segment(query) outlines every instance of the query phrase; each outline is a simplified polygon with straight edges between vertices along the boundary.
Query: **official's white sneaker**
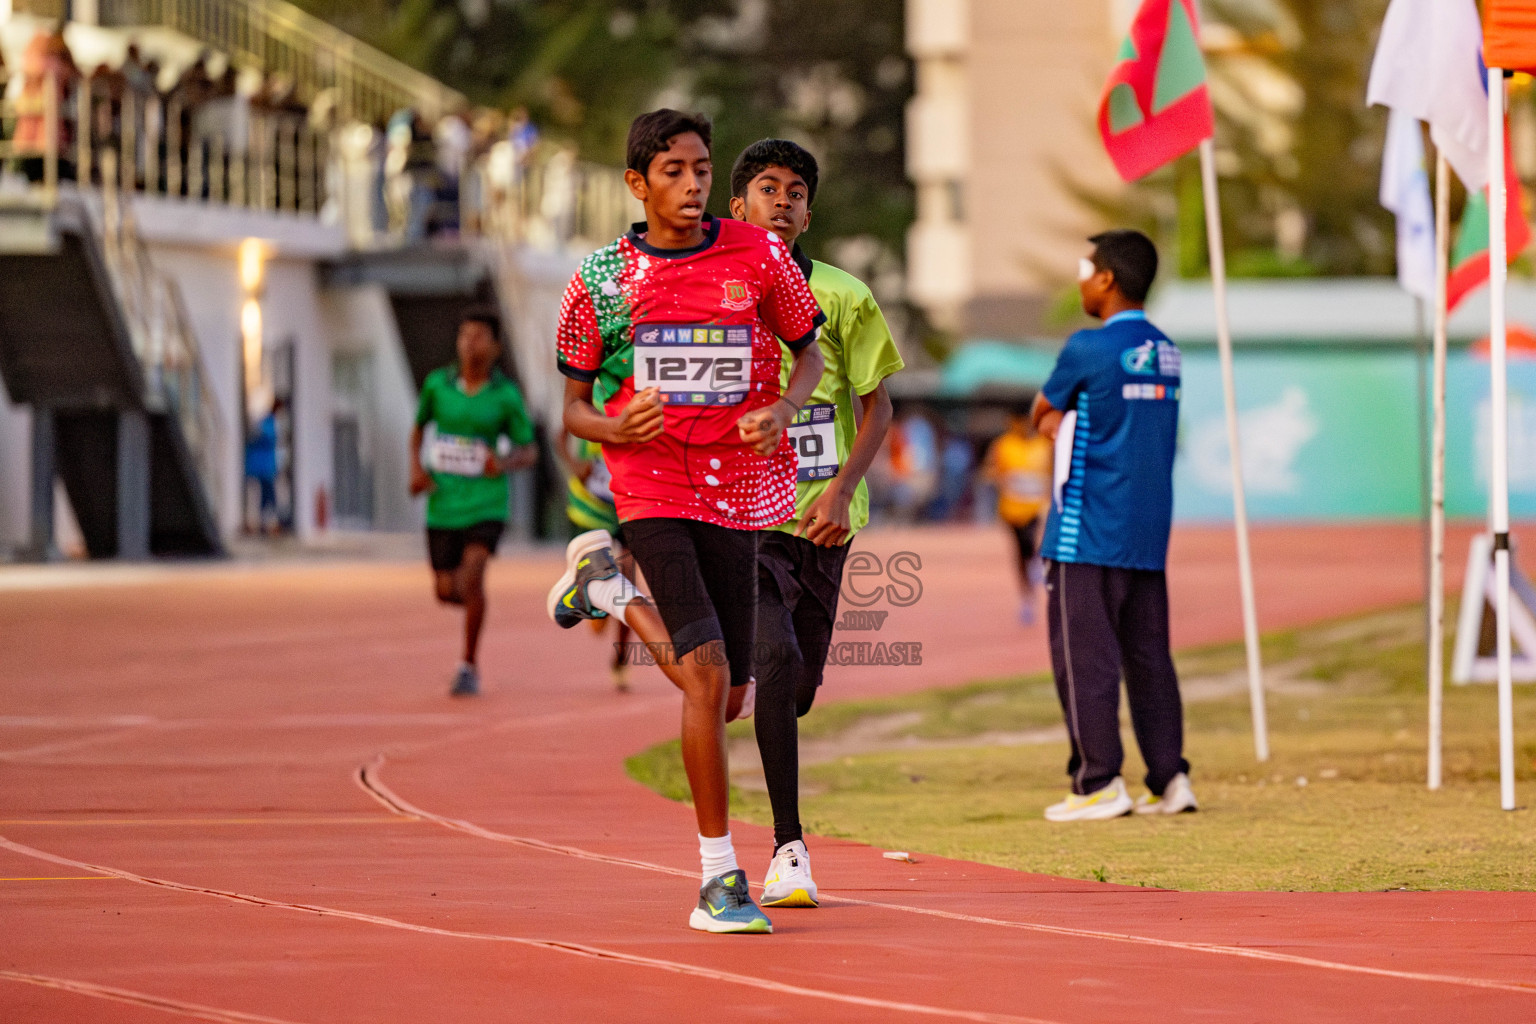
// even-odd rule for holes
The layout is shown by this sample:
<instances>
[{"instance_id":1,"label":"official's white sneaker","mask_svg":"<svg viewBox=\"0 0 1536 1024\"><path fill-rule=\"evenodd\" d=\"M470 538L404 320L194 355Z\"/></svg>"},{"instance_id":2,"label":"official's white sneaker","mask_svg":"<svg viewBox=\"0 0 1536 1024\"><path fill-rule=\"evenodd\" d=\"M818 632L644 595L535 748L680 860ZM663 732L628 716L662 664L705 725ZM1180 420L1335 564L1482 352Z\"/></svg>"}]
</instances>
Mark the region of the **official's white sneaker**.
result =
<instances>
[{"instance_id":1,"label":"official's white sneaker","mask_svg":"<svg viewBox=\"0 0 1536 1024\"><path fill-rule=\"evenodd\" d=\"M1136 800L1135 813L1140 814L1174 814L1198 811L1198 805L1187 774L1181 772L1170 781L1161 797L1148 793L1141 796Z\"/></svg>"},{"instance_id":2,"label":"official's white sneaker","mask_svg":"<svg viewBox=\"0 0 1536 1024\"><path fill-rule=\"evenodd\" d=\"M802 841L794 841L779 848L770 865L765 881L761 905L765 907L796 907L813 908L818 906L817 887L812 877L807 849Z\"/></svg>"},{"instance_id":3,"label":"official's white sneaker","mask_svg":"<svg viewBox=\"0 0 1536 1024\"><path fill-rule=\"evenodd\" d=\"M1133 802L1125 787L1123 779L1117 776L1112 783L1093 793L1085 795L1070 794L1065 800L1047 807L1044 813L1046 819L1055 822L1090 821L1115 818L1131 813Z\"/></svg>"}]
</instances>

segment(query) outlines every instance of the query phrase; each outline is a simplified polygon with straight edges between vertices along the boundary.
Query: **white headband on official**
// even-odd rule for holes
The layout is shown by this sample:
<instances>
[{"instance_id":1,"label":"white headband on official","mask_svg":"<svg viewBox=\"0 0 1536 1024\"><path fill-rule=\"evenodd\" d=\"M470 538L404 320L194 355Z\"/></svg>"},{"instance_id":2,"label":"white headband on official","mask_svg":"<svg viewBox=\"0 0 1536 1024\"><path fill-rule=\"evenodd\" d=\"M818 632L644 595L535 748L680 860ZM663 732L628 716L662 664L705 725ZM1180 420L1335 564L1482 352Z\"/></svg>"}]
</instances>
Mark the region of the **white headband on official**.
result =
<instances>
[{"instance_id":1,"label":"white headband on official","mask_svg":"<svg viewBox=\"0 0 1536 1024\"><path fill-rule=\"evenodd\" d=\"M1079 262L1078 277L1079 282L1085 282L1092 278L1097 271L1096 267L1092 260L1086 257L1082 257Z\"/></svg>"}]
</instances>

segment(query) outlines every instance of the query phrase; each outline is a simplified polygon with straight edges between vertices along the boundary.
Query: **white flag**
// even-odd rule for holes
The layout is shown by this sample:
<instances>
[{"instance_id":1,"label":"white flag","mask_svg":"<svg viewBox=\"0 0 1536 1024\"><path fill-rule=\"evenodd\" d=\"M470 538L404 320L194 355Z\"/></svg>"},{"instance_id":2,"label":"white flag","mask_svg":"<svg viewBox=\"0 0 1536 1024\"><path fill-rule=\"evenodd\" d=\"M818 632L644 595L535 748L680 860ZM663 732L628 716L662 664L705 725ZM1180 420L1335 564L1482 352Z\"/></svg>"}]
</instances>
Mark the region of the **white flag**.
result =
<instances>
[{"instance_id":1,"label":"white flag","mask_svg":"<svg viewBox=\"0 0 1536 1024\"><path fill-rule=\"evenodd\" d=\"M1395 106L1390 113L1383 159L1380 192L1381 204L1396 215L1398 280L1405 290L1428 303L1434 302L1436 283L1434 225L1429 183L1424 164L1424 154L1420 124L1411 114Z\"/></svg>"},{"instance_id":2,"label":"white flag","mask_svg":"<svg viewBox=\"0 0 1536 1024\"><path fill-rule=\"evenodd\" d=\"M1368 103L1386 105L1430 124L1432 138L1469 191L1478 191L1488 184L1488 103L1482 61L1482 31L1475 0L1391 0L1382 29L1368 85Z\"/></svg>"}]
</instances>

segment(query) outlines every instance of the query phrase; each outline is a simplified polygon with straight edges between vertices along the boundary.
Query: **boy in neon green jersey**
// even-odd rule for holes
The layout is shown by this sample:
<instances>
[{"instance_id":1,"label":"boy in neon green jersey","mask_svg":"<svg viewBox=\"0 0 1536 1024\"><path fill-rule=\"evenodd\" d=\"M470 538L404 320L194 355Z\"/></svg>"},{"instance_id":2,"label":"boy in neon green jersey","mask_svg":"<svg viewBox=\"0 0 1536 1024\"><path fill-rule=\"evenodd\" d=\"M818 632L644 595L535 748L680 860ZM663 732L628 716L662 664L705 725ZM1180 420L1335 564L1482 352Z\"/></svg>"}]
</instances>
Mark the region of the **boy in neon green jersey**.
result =
<instances>
[{"instance_id":1,"label":"boy in neon green jersey","mask_svg":"<svg viewBox=\"0 0 1536 1024\"><path fill-rule=\"evenodd\" d=\"M471 310L461 318L457 339L458 362L430 373L423 385L410 447L410 490L413 495L428 493L426 520L430 559L438 601L465 609L464 654L450 694L474 697L479 691L477 652L486 610L485 568L503 533L508 516L509 490L507 473L531 465L537 457L532 426L519 389L497 366L502 347L500 318L493 311ZM507 455L498 451L504 437L514 446Z\"/></svg>"},{"instance_id":2,"label":"boy in neon green jersey","mask_svg":"<svg viewBox=\"0 0 1536 1024\"><path fill-rule=\"evenodd\" d=\"M795 242L808 228L820 171L813 156L792 141L762 140L740 154L732 171L731 214L775 233L789 246L827 320L819 339L826 367L816 388L789 428L799 459L795 520L764 532L759 550L757 694L755 728L775 820L775 854L765 882L763 906L817 906L817 897L798 813L798 717L808 713L821 680L832 636L843 569L853 535L868 522L869 498L864 476L879 449L891 419L891 401L882 381L905 366L884 318L868 287L845 271L809 259ZM862 407L856 420L854 402Z\"/></svg>"}]
</instances>

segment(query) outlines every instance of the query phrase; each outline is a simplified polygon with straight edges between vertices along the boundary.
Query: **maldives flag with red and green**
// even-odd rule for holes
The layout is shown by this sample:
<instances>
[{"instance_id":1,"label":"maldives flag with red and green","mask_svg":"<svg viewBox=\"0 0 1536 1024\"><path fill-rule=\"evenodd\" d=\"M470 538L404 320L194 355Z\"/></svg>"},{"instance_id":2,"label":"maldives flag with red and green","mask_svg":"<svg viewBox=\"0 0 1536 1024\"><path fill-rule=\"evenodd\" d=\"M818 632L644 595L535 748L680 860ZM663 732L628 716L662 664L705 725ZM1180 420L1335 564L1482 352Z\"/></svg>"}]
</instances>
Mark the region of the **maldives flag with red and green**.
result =
<instances>
[{"instance_id":1,"label":"maldives flag with red and green","mask_svg":"<svg viewBox=\"0 0 1536 1024\"><path fill-rule=\"evenodd\" d=\"M1099 126L1107 150L1121 177L1128 181L1136 180L1191 150L1214 134L1214 117L1207 84L1206 70L1200 46L1196 0L1144 0L1117 57L1117 62L1100 101Z\"/></svg>"}]
</instances>

